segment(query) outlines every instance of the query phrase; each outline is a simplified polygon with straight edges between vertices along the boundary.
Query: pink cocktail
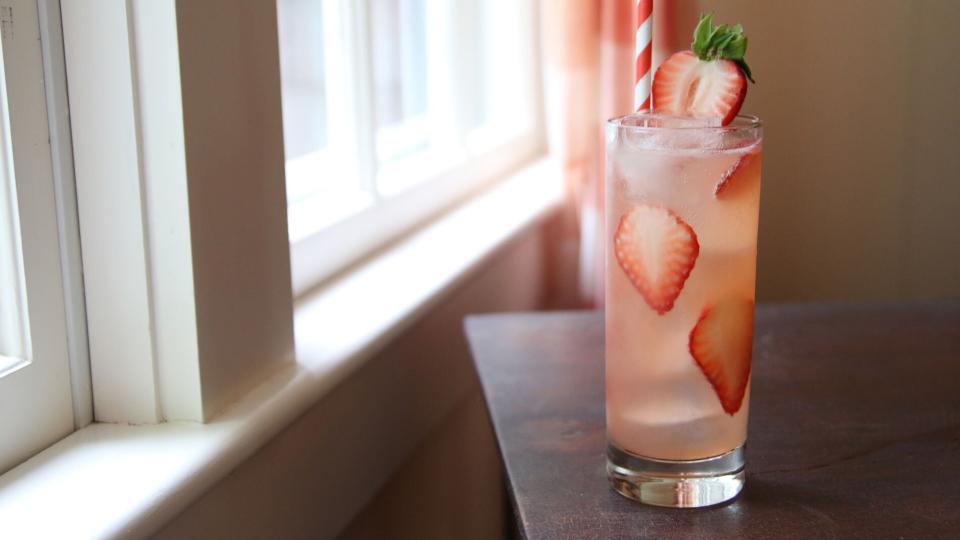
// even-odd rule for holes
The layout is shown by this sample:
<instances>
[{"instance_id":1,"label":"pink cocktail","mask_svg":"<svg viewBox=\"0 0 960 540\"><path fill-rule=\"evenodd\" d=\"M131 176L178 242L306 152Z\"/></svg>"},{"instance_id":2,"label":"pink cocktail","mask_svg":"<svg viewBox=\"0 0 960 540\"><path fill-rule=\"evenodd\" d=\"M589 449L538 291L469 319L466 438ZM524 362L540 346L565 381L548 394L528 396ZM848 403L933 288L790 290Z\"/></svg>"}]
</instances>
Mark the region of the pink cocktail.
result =
<instances>
[{"instance_id":1,"label":"pink cocktail","mask_svg":"<svg viewBox=\"0 0 960 540\"><path fill-rule=\"evenodd\" d=\"M607 127L606 194L606 402L609 473L615 489L629 497L653 504L669 506L705 506L733 498L743 485L743 448L747 432L762 139L760 122L754 117L738 117L724 127L716 121L639 113L609 121Z\"/></svg>"}]
</instances>

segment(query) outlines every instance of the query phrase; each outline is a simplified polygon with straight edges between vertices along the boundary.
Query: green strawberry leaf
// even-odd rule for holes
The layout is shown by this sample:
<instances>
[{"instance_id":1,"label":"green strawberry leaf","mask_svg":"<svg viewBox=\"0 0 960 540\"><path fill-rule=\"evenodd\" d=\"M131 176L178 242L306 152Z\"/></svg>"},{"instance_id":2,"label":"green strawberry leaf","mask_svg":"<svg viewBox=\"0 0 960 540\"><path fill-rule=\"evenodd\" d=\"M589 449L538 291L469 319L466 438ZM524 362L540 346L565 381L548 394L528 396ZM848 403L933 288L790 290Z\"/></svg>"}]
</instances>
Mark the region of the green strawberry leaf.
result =
<instances>
[{"instance_id":1,"label":"green strawberry leaf","mask_svg":"<svg viewBox=\"0 0 960 540\"><path fill-rule=\"evenodd\" d=\"M692 45L692 50L700 57L706 49L707 44L709 43L713 33L712 21L712 14L701 14L700 20L694 32L694 41Z\"/></svg>"},{"instance_id":2,"label":"green strawberry leaf","mask_svg":"<svg viewBox=\"0 0 960 540\"><path fill-rule=\"evenodd\" d=\"M713 49L717 51L724 51L727 47L730 42L737 36L731 33L724 33L713 43L711 44Z\"/></svg>"},{"instance_id":3,"label":"green strawberry leaf","mask_svg":"<svg viewBox=\"0 0 960 540\"><path fill-rule=\"evenodd\" d=\"M744 59L749 39L743 34L743 27L739 24L732 26L724 24L714 27L712 23L712 13L702 13L698 24L694 32L693 41L691 48L696 55L703 61L709 61L724 59L734 61L744 74L751 82L755 83L750 69Z\"/></svg>"},{"instance_id":4,"label":"green strawberry leaf","mask_svg":"<svg viewBox=\"0 0 960 540\"><path fill-rule=\"evenodd\" d=\"M742 35L734 35L728 44L727 43L723 49L726 53L727 58L735 60L743 59L747 46L747 38Z\"/></svg>"}]
</instances>

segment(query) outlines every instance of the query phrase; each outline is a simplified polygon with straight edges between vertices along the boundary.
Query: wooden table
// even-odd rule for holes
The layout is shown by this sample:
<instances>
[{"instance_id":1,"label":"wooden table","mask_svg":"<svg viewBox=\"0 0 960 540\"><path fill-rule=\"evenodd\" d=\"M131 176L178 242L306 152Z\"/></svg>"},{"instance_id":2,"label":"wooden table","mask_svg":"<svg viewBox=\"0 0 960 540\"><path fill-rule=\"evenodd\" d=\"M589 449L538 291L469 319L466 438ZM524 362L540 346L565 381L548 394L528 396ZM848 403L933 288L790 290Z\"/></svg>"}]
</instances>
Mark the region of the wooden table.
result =
<instances>
[{"instance_id":1,"label":"wooden table","mask_svg":"<svg viewBox=\"0 0 960 540\"><path fill-rule=\"evenodd\" d=\"M763 305L757 310L746 485L740 497L728 505L707 509L664 509L640 505L619 496L608 487L604 469L603 316L590 312L485 315L467 318L466 327L501 450L518 529L527 539L662 538L806 538L960 538L960 301L897 304Z\"/></svg>"}]
</instances>

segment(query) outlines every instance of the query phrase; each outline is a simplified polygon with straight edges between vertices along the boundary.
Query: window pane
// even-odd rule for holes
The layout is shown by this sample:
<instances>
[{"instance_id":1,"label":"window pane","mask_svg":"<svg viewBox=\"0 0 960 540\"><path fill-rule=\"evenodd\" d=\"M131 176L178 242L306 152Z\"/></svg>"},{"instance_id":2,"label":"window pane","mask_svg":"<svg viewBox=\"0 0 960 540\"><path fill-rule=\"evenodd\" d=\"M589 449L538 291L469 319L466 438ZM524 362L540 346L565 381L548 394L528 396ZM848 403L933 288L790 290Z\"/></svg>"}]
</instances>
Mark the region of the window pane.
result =
<instances>
[{"instance_id":1,"label":"window pane","mask_svg":"<svg viewBox=\"0 0 960 540\"><path fill-rule=\"evenodd\" d=\"M531 129L533 120L530 82L534 68L528 56L519 52L529 49L525 45L532 22L529 3L512 0L465 0L474 22L463 27L469 37L464 43L464 54L469 56L471 64L477 66L473 73L465 73L461 76L470 78L469 86L476 89L470 95L471 102L464 114L467 131L467 146L472 154L481 154Z\"/></svg>"},{"instance_id":2,"label":"window pane","mask_svg":"<svg viewBox=\"0 0 960 540\"><path fill-rule=\"evenodd\" d=\"M485 62L487 45L487 8L489 0L462 0L459 17L464 23L460 25L462 64L469 68L461 70L459 89L463 97L462 110L464 124L467 129L477 128L483 124L488 114L488 105L483 85L487 78L487 66Z\"/></svg>"},{"instance_id":3,"label":"window pane","mask_svg":"<svg viewBox=\"0 0 960 540\"><path fill-rule=\"evenodd\" d=\"M343 100L343 94L350 92L346 72L352 61L342 57L349 47L336 12L324 12L324 6L329 4L320 0L277 0L279 41L289 229L291 241L302 238L355 213L371 204L372 196L360 187L353 158L355 146L350 134L339 132L337 140L330 137L335 125L343 128L343 113L352 107ZM330 87L331 81L340 86Z\"/></svg>"},{"instance_id":4,"label":"window pane","mask_svg":"<svg viewBox=\"0 0 960 540\"><path fill-rule=\"evenodd\" d=\"M327 143L326 90L322 2L315 0L278 0L278 24L280 55L282 99L285 152L288 160L305 155L325 147Z\"/></svg>"},{"instance_id":5,"label":"window pane","mask_svg":"<svg viewBox=\"0 0 960 540\"><path fill-rule=\"evenodd\" d=\"M370 24L374 112L376 130L377 156L380 161L388 161L400 158L424 148L427 143L427 131L426 127L428 67L427 63L426 28L427 17L425 0L371 0Z\"/></svg>"},{"instance_id":6,"label":"window pane","mask_svg":"<svg viewBox=\"0 0 960 540\"><path fill-rule=\"evenodd\" d=\"M16 214L12 212L9 182L5 175L0 175L0 187L4 193L0 198L0 292L0 345L0 375L8 367L7 362L16 362L27 357L26 342L24 329L23 290L23 282L20 264L20 254L16 240L18 235L15 225Z\"/></svg>"},{"instance_id":7,"label":"window pane","mask_svg":"<svg viewBox=\"0 0 960 540\"><path fill-rule=\"evenodd\" d=\"M9 127L7 113L5 86L4 91L0 92L3 98L0 108L0 375L14 365L26 359L28 355L28 343L26 329L25 296L21 252L19 245L18 213L16 208L15 187L13 180L11 148L9 142ZM0 70L0 79L4 76Z\"/></svg>"},{"instance_id":8,"label":"window pane","mask_svg":"<svg viewBox=\"0 0 960 540\"><path fill-rule=\"evenodd\" d=\"M333 174L330 169L342 167L332 159L329 147L329 130L327 76L325 19L321 0L277 0L281 79L281 90L286 168L286 187L291 229L291 234L305 234L324 225L318 218L331 222L339 218L337 211L349 207L342 199L356 194L356 184L342 174Z\"/></svg>"}]
</instances>

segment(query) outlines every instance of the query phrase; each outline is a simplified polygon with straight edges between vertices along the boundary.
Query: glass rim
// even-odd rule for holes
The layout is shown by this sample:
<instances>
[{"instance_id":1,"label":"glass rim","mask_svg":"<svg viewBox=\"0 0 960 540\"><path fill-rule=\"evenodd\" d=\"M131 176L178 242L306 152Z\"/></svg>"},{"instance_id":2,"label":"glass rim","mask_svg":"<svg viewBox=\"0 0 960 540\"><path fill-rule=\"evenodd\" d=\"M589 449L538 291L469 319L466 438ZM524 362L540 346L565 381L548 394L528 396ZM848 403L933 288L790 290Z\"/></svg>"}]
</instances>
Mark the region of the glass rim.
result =
<instances>
[{"instance_id":1,"label":"glass rim","mask_svg":"<svg viewBox=\"0 0 960 540\"><path fill-rule=\"evenodd\" d=\"M712 130L724 133L762 129L762 121L756 115L738 114L730 124L719 126L685 125L666 126L638 125L626 124L625 120L632 118L658 118L666 115L644 111L636 112L612 118L606 121L607 126L619 129L627 129L635 131L656 131L660 130L675 131L698 130Z\"/></svg>"}]
</instances>

